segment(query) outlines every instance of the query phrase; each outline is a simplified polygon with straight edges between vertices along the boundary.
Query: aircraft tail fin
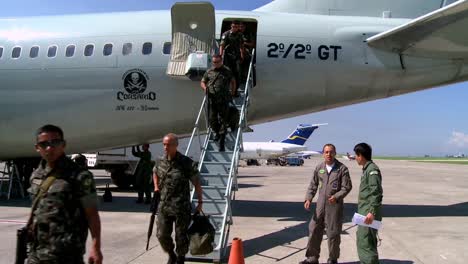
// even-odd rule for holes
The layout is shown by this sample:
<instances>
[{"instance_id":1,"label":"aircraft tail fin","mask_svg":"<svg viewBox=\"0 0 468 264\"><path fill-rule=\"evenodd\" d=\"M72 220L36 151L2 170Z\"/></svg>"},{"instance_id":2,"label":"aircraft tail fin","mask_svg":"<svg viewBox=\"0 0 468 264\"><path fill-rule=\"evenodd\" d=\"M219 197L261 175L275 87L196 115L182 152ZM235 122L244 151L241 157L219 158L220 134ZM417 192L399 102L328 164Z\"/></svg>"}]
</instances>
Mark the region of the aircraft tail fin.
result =
<instances>
[{"instance_id":1,"label":"aircraft tail fin","mask_svg":"<svg viewBox=\"0 0 468 264\"><path fill-rule=\"evenodd\" d=\"M317 124L309 125L305 124L301 124L297 126L297 127L289 137L281 141L282 143L286 143L298 145L304 145L307 140L310 136L318 127L324 125L328 125L326 124Z\"/></svg>"},{"instance_id":2,"label":"aircraft tail fin","mask_svg":"<svg viewBox=\"0 0 468 264\"><path fill-rule=\"evenodd\" d=\"M468 1L461 0L428 14L415 19L405 24L369 38L367 42L369 46L394 52L401 54L431 58L456 59L464 59L468 58L468 39L465 32L468 25Z\"/></svg>"}]
</instances>

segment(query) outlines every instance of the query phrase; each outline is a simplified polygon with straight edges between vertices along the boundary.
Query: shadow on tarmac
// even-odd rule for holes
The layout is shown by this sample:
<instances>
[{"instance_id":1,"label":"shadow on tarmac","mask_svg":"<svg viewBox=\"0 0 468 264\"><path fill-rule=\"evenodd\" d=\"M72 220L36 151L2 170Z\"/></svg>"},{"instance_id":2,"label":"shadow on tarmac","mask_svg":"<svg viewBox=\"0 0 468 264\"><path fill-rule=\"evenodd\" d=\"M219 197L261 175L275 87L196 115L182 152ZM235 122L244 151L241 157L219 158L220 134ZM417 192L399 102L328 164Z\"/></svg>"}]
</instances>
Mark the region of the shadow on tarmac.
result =
<instances>
[{"instance_id":1,"label":"shadow on tarmac","mask_svg":"<svg viewBox=\"0 0 468 264\"><path fill-rule=\"evenodd\" d=\"M383 259L379 259L379 263L382 264L411 264L415 263L413 261L405 260L399 260ZM346 264L359 264L361 263L357 261L355 262L341 262L339 263Z\"/></svg>"},{"instance_id":2,"label":"shadow on tarmac","mask_svg":"<svg viewBox=\"0 0 468 264\"><path fill-rule=\"evenodd\" d=\"M232 203L234 217L235 216L248 217L266 217L285 218L278 221L308 221L310 218L315 207L315 203L314 202L310 212L306 211L303 206L303 202L262 201L246 200L237 200ZM449 205L421 205L387 204L383 204L383 217L441 217L445 216L449 217L462 216L468 216L468 202ZM357 210L357 203L345 203L344 210L345 219L350 221L352 217Z\"/></svg>"},{"instance_id":3,"label":"shadow on tarmac","mask_svg":"<svg viewBox=\"0 0 468 264\"><path fill-rule=\"evenodd\" d=\"M313 214L304 210L302 202L259 201L237 200L232 203L234 217L264 217L279 218L278 221L301 221L304 222L293 226L288 226L281 230L255 238L244 241L244 253L246 257L254 255L261 255L262 252L278 246L289 247L292 242L308 236L308 222ZM446 206L424 205L383 205L383 217L415 217L468 216L468 202ZM357 211L357 204L349 203L345 205L344 218L346 222L350 222L353 214ZM410 264L414 262L410 261L389 260L381 260L380 263L389 264ZM305 250L305 248L295 248L294 252L280 259L275 258L276 262ZM347 228L342 232L346 234ZM268 255L263 257L271 258ZM353 264L360 262L352 262Z\"/></svg>"},{"instance_id":4,"label":"shadow on tarmac","mask_svg":"<svg viewBox=\"0 0 468 264\"><path fill-rule=\"evenodd\" d=\"M261 201L245 200L235 200L232 204L234 217L268 217L281 218L277 221L309 221L313 211L309 212L305 211L302 202ZM446 206L440 205L409 205L387 204L383 204L383 217L464 217L468 216L468 202L465 202ZM99 202L99 210L113 212L148 212L149 205L135 203L137 195L131 196L118 196L119 192L123 192L128 193L128 191L121 191L115 187L110 188L113 195L113 202L109 203L102 202L102 194L105 188L99 186L98 190ZM31 207L31 200L27 197L23 199L19 198L15 198L8 200L3 195L0 199L0 206L7 207ZM345 203L344 219L349 222L353 215L357 210L357 204L353 203ZM239 188L254 188L261 186L254 184L239 184Z\"/></svg>"}]
</instances>

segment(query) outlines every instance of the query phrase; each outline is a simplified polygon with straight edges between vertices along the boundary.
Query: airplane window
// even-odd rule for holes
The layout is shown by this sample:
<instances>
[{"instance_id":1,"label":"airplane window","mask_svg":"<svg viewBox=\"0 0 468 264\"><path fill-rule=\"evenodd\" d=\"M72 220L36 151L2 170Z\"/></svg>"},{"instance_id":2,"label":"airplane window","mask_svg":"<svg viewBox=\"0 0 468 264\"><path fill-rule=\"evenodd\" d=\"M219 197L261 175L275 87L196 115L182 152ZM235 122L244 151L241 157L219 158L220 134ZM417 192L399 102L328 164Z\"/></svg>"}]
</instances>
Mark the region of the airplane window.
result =
<instances>
[{"instance_id":1,"label":"airplane window","mask_svg":"<svg viewBox=\"0 0 468 264\"><path fill-rule=\"evenodd\" d=\"M84 51L84 55L87 56L92 56L94 51L94 45L90 44L86 46Z\"/></svg>"},{"instance_id":2,"label":"airplane window","mask_svg":"<svg viewBox=\"0 0 468 264\"><path fill-rule=\"evenodd\" d=\"M0 59L3 55L3 47L0 47Z\"/></svg>"},{"instance_id":3,"label":"airplane window","mask_svg":"<svg viewBox=\"0 0 468 264\"><path fill-rule=\"evenodd\" d=\"M131 53L132 51L132 43L125 43L123 46L122 53L123 55L127 55Z\"/></svg>"},{"instance_id":4,"label":"airplane window","mask_svg":"<svg viewBox=\"0 0 468 264\"><path fill-rule=\"evenodd\" d=\"M15 47L14 49L13 47L12 54L12 58L19 58L21 54L21 47Z\"/></svg>"},{"instance_id":5,"label":"airplane window","mask_svg":"<svg viewBox=\"0 0 468 264\"><path fill-rule=\"evenodd\" d=\"M103 54L104 56L108 56L112 54L113 45L111 44L106 44L105 46L104 44Z\"/></svg>"},{"instance_id":6,"label":"airplane window","mask_svg":"<svg viewBox=\"0 0 468 264\"><path fill-rule=\"evenodd\" d=\"M163 54L170 54L171 52L171 42L165 42L163 46Z\"/></svg>"},{"instance_id":7,"label":"airplane window","mask_svg":"<svg viewBox=\"0 0 468 264\"><path fill-rule=\"evenodd\" d=\"M48 50L48 57L55 57L57 53L57 46L50 46Z\"/></svg>"},{"instance_id":8,"label":"airplane window","mask_svg":"<svg viewBox=\"0 0 468 264\"><path fill-rule=\"evenodd\" d=\"M144 55L148 55L151 54L152 50L152 44L151 42L147 42L143 44L142 54Z\"/></svg>"},{"instance_id":9,"label":"airplane window","mask_svg":"<svg viewBox=\"0 0 468 264\"><path fill-rule=\"evenodd\" d=\"M34 58L38 57L39 51L39 47L37 46L33 46L32 48L31 46L30 53L30 58Z\"/></svg>"},{"instance_id":10,"label":"airplane window","mask_svg":"<svg viewBox=\"0 0 468 264\"><path fill-rule=\"evenodd\" d=\"M75 47L76 49L75 45L69 45L68 47L67 45L66 51L65 53L66 57L73 57L75 52Z\"/></svg>"}]
</instances>

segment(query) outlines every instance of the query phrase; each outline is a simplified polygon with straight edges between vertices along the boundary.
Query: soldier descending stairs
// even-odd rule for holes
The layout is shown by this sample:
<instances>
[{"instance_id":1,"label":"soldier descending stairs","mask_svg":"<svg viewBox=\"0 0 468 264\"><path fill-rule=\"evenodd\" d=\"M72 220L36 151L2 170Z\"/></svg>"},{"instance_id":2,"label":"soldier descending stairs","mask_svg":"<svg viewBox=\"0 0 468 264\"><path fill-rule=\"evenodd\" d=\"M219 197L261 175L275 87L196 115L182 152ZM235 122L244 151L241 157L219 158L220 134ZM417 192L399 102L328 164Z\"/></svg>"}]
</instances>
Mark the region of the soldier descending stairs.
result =
<instances>
[{"instance_id":1,"label":"soldier descending stairs","mask_svg":"<svg viewBox=\"0 0 468 264\"><path fill-rule=\"evenodd\" d=\"M187 258L193 258L199 260L211 260L214 262L220 262L226 253L230 225L233 223L231 208L231 202L237 189L237 174L240 156L243 142L242 133L247 124L246 119L250 98L250 94L253 84L253 59L252 59L249 66L248 75L244 90L240 92L238 97L234 99L232 108L241 112L237 121L237 126L230 125L226 119L219 129L221 142L221 128L223 129L225 142L223 146L215 140L216 137L213 126L206 124L206 129L207 133L205 137L200 136L203 111L205 114L205 121L207 121L207 105L209 102L208 96L205 95L185 154L187 155L192 149L192 143L197 136L201 146L200 150L199 167L201 181L203 192L203 209L205 214L210 216L211 221L216 230L215 243L214 251L208 255L200 256L194 256L188 255ZM206 83L217 81L214 73L212 77L205 79ZM196 206L196 194L192 190L192 205ZM254 57L254 49L251 58ZM229 126L230 130L226 127Z\"/></svg>"}]
</instances>

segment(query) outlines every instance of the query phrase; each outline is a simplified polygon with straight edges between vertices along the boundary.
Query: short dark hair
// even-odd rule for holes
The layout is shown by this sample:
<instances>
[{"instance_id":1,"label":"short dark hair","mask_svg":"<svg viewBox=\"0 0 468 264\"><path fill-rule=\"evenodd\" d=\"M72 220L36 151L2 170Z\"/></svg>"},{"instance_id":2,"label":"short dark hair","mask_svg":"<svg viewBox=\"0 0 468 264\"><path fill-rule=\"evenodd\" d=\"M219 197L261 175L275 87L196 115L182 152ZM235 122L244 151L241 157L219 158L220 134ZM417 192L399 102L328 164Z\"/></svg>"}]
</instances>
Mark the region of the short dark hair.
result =
<instances>
[{"instance_id":1,"label":"short dark hair","mask_svg":"<svg viewBox=\"0 0 468 264\"><path fill-rule=\"evenodd\" d=\"M216 55L212 55L212 59L221 59L222 61L222 56L218 54L214 54Z\"/></svg>"},{"instance_id":2,"label":"short dark hair","mask_svg":"<svg viewBox=\"0 0 468 264\"><path fill-rule=\"evenodd\" d=\"M362 156L367 160L369 161L372 160L372 150L371 146L366 143L359 143L354 147L354 151L356 155Z\"/></svg>"},{"instance_id":3,"label":"short dark hair","mask_svg":"<svg viewBox=\"0 0 468 264\"><path fill-rule=\"evenodd\" d=\"M241 22L238 20L234 20L233 19L232 24L236 25L240 25Z\"/></svg>"},{"instance_id":4,"label":"short dark hair","mask_svg":"<svg viewBox=\"0 0 468 264\"><path fill-rule=\"evenodd\" d=\"M63 130L59 127L54 125L48 124L43 126L38 129L37 128L36 135L36 140L38 136L43 133L57 133L62 138L60 139L64 139L64 135Z\"/></svg>"},{"instance_id":5,"label":"short dark hair","mask_svg":"<svg viewBox=\"0 0 468 264\"><path fill-rule=\"evenodd\" d=\"M332 143L328 143L324 145L322 149L322 153L324 151L325 147L332 147L334 150L336 154L336 149L335 145L331 144Z\"/></svg>"}]
</instances>

